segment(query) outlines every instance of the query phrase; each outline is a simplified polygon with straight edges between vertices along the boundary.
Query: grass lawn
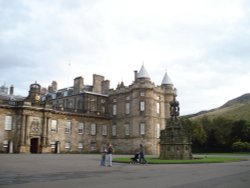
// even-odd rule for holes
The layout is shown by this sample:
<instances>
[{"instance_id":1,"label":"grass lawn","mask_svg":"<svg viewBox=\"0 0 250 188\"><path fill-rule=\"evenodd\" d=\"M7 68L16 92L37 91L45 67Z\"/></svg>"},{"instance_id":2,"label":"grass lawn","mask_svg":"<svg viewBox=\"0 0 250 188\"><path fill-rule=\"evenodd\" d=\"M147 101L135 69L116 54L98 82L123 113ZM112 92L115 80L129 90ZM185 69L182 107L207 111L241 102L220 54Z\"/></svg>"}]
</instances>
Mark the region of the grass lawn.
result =
<instances>
[{"instance_id":1,"label":"grass lawn","mask_svg":"<svg viewBox=\"0 0 250 188\"><path fill-rule=\"evenodd\" d=\"M166 160L155 158L146 158L147 162L150 164L188 164L205 163L218 163L235 162L242 161L247 159L239 157L233 157L214 156L216 157L210 156L203 156L199 155L199 157L194 156L194 159L190 160ZM113 162L128 163L130 163L130 158L126 157L120 157L118 158L113 158Z\"/></svg>"}]
</instances>

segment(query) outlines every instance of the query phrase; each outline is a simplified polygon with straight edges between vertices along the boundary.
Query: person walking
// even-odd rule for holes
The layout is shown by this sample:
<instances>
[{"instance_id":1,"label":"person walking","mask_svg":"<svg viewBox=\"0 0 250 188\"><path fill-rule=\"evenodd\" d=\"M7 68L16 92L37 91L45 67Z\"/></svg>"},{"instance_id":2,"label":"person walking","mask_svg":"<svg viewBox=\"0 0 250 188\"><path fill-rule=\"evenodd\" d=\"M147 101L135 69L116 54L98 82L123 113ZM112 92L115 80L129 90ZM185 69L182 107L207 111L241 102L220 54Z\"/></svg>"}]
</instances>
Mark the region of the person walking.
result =
<instances>
[{"instance_id":1,"label":"person walking","mask_svg":"<svg viewBox=\"0 0 250 188\"><path fill-rule=\"evenodd\" d=\"M101 148L100 153L101 151L101 157L100 166L105 166L106 156L107 150L105 146L103 145Z\"/></svg>"},{"instance_id":2,"label":"person walking","mask_svg":"<svg viewBox=\"0 0 250 188\"><path fill-rule=\"evenodd\" d=\"M109 144L107 149L108 161L108 166L111 167L112 167L112 160L113 148L111 144Z\"/></svg>"},{"instance_id":3,"label":"person walking","mask_svg":"<svg viewBox=\"0 0 250 188\"><path fill-rule=\"evenodd\" d=\"M144 164L148 163L147 162L145 158L145 150L143 145L141 144L140 143L139 154L139 163Z\"/></svg>"}]
</instances>

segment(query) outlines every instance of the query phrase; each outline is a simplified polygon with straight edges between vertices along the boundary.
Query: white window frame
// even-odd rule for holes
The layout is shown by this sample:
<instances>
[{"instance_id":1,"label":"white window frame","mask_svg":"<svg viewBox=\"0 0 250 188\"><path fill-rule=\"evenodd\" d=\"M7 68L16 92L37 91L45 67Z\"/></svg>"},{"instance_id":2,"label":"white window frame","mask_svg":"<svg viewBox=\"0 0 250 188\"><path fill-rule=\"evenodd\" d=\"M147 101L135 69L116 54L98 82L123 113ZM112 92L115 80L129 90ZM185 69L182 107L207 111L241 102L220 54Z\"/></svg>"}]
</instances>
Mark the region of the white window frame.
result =
<instances>
[{"instance_id":1,"label":"white window frame","mask_svg":"<svg viewBox=\"0 0 250 188\"><path fill-rule=\"evenodd\" d=\"M112 136L116 136L117 132L116 134L116 125L112 125Z\"/></svg>"},{"instance_id":2,"label":"white window frame","mask_svg":"<svg viewBox=\"0 0 250 188\"><path fill-rule=\"evenodd\" d=\"M125 130L124 129L125 133L124 131L125 136L129 136L130 134L129 128L130 128L129 124L125 124L124 126Z\"/></svg>"},{"instance_id":3,"label":"white window frame","mask_svg":"<svg viewBox=\"0 0 250 188\"><path fill-rule=\"evenodd\" d=\"M145 111L145 101L140 101L140 111Z\"/></svg>"},{"instance_id":4,"label":"white window frame","mask_svg":"<svg viewBox=\"0 0 250 188\"><path fill-rule=\"evenodd\" d=\"M78 149L83 149L83 144L84 143L80 142L78 144Z\"/></svg>"},{"instance_id":5,"label":"white window frame","mask_svg":"<svg viewBox=\"0 0 250 188\"><path fill-rule=\"evenodd\" d=\"M106 110L105 106L102 106L101 109L102 113L105 113L106 111Z\"/></svg>"},{"instance_id":6,"label":"white window frame","mask_svg":"<svg viewBox=\"0 0 250 188\"><path fill-rule=\"evenodd\" d=\"M160 138L160 130L161 132L160 128L160 124L158 122L156 125L156 138Z\"/></svg>"},{"instance_id":7,"label":"white window frame","mask_svg":"<svg viewBox=\"0 0 250 188\"><path fill-rule=\"evenodd\" d=\"M103 125L102 128L102 134L103 136L107 136L107 125Z\"/></svg>"},{"instance_id":8,"label":"white window frame","mask_svg":"<svg viewBox=\"0 0 250 188\"><path fill-rule=\"evenodd\" d=\"M78 134L84 134L84 127L85 129L84 123L82 123L80 122L78 126Z\"/></svg>"},{"instance_id":9,"label":"white window frame","mask_svg":"<svg viewBox=\"0 0 250 188\"><path fill-rule=\"evenodd\" d=\"M52 149L56 148L56 143L57 142L54 141L50 142L51 148L54 148Z\"/></svg>"},{"instance_id":10,"label":"white window frame","mask_svg":"<svg viewBox=\"0 0 250 188\"><path fill-rule=\"evenodd\" d=\"M65 97L68 96L68 90L67 90L63 92L63 96Z\"/></svg>"},{"instance_id":11,"label":"white window frame","mask_svg":"<svg viewBox=\"0 0 250 188\"><path fill-rule=\"evenodd\" d=\"M96 135L96 125L97 124L93 123L91 125L91 135Z\"/></svg>"},{"instance_id":12,"label":"white window frame","mask_svg":"<svg viewBox=\"0 0 250 188\"><path fill-rule=\"evenodd\" d=\"M56 120L51 120L51 132L57 132L58 128L57 124L59 124L57 122L59 121Z\"/></svg>"},{"instance_id":13,"label":"white window frame","mask_svg":"<svg viewBox=\"0 0 250 188\"><path fill-rule=\"evenodd\" d=\"M130 104L131 103L127 102L125 104L125 112L126 114L130 114Z\"/></svg>"},{"instance_id":14,"label":"white window frame","mask_svg":"<svg viewBox=\"0 0 250 188\"><path fill-rule=\"evenodd\" d=\"M145 135L145 123L140 123L140 135Z\"/></svg>"},{"instance_id":15,"label":"white window frame","mask_svg":"<svg viewBox=\"0 0 250 188\"><path fill-rule=\"evenodd\" d=\"M113 104L113 115L117 115L117 105L115 104Z\"/></svg>"},{"instance_id":16,"label":"white window frame","mask_svg":"<svg viewBox=\"0 0 250 188\"><path fill-rule=\"evenodd\" d=\"M71 121L66 121L65 126L65 133L71 133Z\"/></svg>"},{"instance_id":17,"label":"white window frame","mask_svg":"<svg viewBox=\"0 0 250 188\"><path fill-rule=\"evenodd\" d=\"M13 117L11 116L7 116L9 115L5 116L5 131L9 131L12 130Z\"/></svg>"},{"instance_id":18,"label":"white window frame","mask_svg":"<svg viewBox=\"0 0 250 188\"><path fill-rule=\"evenodd\" d=\"M156 102L156 113L159 114L160 114L160 103L158 102Z\"/></svg>"},{"instance_id":19,"label":"white window frame","mask_svg":"<svg viewBox=\"0 0 250 188\"><path fill-rule=\"evenodd\" d=\"M71 147L71 143L70 142L66 142L65 145L65 149L70 149Z\"/></svg>"},{"instance_id":20,"label":"white window frame","mask_svg":"<svg viewBox=\"0 0 250 188\"><path fill-rule=\"evenodd\" d=\"M9 141L8 140L4 140L3 142L3 146L4 148L8 148L9 144Z\"/></svg>"}]
</instances>

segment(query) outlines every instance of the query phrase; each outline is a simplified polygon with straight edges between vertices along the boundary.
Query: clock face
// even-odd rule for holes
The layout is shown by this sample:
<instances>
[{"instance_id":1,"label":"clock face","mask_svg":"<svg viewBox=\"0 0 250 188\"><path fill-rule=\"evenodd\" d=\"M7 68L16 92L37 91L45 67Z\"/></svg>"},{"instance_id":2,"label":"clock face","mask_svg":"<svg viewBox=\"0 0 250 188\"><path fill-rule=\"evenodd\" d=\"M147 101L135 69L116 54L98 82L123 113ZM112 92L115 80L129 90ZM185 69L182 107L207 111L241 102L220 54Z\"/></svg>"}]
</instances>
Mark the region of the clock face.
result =
<instances>
[{"instance_id":1,"label":"clock face","mask_svg":"<svg viewBox=\"0 0 250 188\"><path fill-rule=\"evenodd\" d=\"M38 95L36 95L35 98L36 101L39 101L40 100L40 96Z\"/></svg>"}]
</instances>

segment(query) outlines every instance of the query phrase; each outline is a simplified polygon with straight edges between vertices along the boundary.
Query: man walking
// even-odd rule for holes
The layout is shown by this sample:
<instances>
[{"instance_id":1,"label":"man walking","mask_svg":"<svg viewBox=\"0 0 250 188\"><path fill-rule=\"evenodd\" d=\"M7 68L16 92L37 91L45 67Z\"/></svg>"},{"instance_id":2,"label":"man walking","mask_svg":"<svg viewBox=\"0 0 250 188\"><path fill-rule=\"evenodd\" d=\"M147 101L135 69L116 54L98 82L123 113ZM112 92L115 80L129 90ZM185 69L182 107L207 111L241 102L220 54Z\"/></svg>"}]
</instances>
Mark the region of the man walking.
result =
<instances>
[{"instance_id":1,"label":"man walking","mask_svg":"<svg viewBox=\"0 0 250 188\"><path fill-rule=\"evenodd\" d=\"M108 161L108 166L111 167L112 165L112 157L113 149L111 144L109 144L107 149Z\"/></svg>"}]
</instances>

